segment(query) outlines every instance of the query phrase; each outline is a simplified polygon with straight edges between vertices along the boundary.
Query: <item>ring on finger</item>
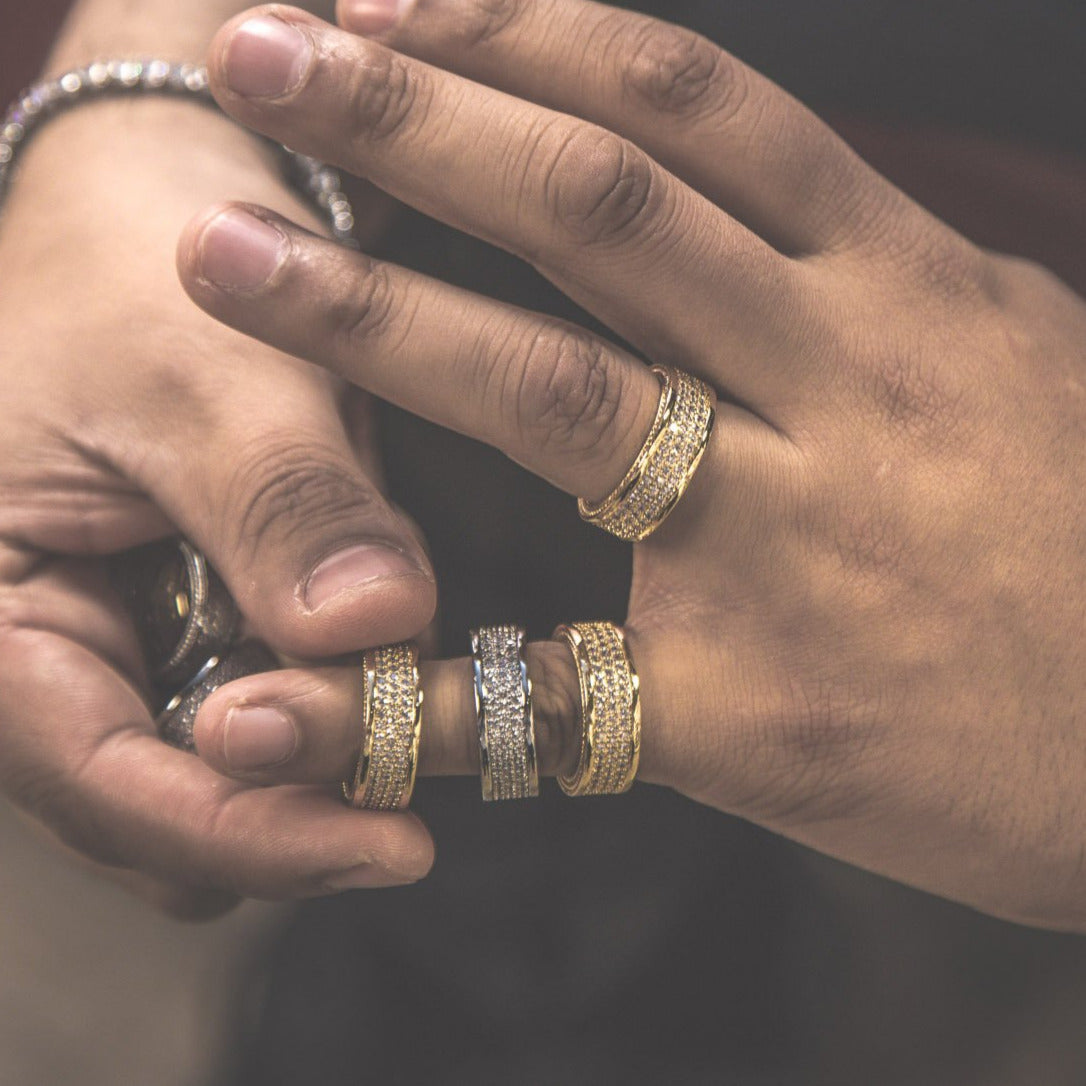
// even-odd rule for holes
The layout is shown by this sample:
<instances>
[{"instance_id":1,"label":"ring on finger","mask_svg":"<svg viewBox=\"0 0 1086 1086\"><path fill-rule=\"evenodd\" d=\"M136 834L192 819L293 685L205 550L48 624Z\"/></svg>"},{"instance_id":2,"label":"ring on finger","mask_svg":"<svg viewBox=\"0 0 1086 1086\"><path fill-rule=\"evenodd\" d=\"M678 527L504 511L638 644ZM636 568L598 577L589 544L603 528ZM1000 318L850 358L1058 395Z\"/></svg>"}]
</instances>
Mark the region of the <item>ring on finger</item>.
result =
<instances>
[{"instance_id":1,"label":"ring on finger","mask_svg":"<svg viewBox=\"0 0 1086 1086\"><path fill-rule=\"evenodd\" d=\"M653 425L630 469L612 493L600 502L579 501L579 511L584 520L628 542L640 542L656 531L675 507L693 480L709 442L715 418L716 395L708 385L683 371L671 367L653 366L653 371L661 382L661 394Z\"/></svg>"},{"instance_id":2,"label":"ring on finger","mask_svg":"<svg viewBox=\"0 0 1086 1086\"><path fill-rule=\"evenodd\" d=\"M114 579L135 625L155 687L173 689L188 682L209 658L222 655L235 641L240 623L240 614L228 590L201 551L182 538L173 538L129 551L113 560Z\"/></svg>"},{"instance_id":3,"label":"ring on finger","mask_svg":"<svg viewBox=\"0 0 1086 1086\"><path fill-rule=\"evenodd\" d=\"M503 625L482 628L472 632L471 637L478 732L479 736L482 792L484 801L515 800L537 797L539 791L535 744L531 686L524 657L525 629L516 626Z\"/></svg>"},{"instance_id":4,"label":"ring on finger","mask_svg":"<svg viewBox=\"0 0 1086 1086\"><path fill-rule=\"evenodd\" d=\"M633 784L639 768L641 734L640 682L621 629L608 621L561 626L554 632L555 639L564 641L572 652L578 676L580 704L580 747L577 767L571 776L559 776L559 784L565 794L571 796L609 795L625 793Z\"/></svg>"},{"instance_id":5,"label":"ring on finger","mask_svg":"<svg viewBox=\"0 0 1086 1086\"><path fill-rule=\"evenodd\" d=\"M280 663L271 651L259 641L246 641L221 654L213 655L205 661L195 674L165 705L157 717L156 723L160 737L168 744L184 751L195 752L194 731L195 721L201 705L220 687L247 676L277 669Z\"/></svg>"},{"instance_id":6,"label":"ring on finger","mask_svg":"<svg viewBox=\"0 0 1086 1086\"><path fill-rule=\"evenodd\" d=\"M404 643L368 650L363 657L364 683L362 746L354 776L343 784L344 797L351 806L372 810L391 811L404 809L409 805L415 781L422 716L423 693L420 686L417 649L412 645Z\"/></svg>"}]
</instances>

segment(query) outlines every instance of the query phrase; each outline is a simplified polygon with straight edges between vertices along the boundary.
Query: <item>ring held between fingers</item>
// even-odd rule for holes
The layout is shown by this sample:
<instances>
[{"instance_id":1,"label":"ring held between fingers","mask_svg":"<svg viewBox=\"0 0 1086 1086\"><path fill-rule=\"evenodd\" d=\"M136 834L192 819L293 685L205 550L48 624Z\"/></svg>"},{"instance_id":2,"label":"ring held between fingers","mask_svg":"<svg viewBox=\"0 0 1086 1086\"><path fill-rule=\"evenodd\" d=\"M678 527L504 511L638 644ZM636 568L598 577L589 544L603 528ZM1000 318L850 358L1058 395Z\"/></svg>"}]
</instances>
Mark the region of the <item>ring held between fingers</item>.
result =
<instances>
[{"instance_id":1,"label":"ring held between fingers","mask_svg":"<svg viewBox=\"0 0 1086 1086\"><path fill-rule=\"evenodd\" d=\"M222 688L204 703L196 723L196 750L207 764L222 774L268 785L289 783L332 784L353 775L363 737L365 683L360 666L286 671L252 676ZM480 772L479 745L472 662L466 659L420 663L420 682L425 694L425 718L419 745L418 772L420 776L474 776ZM533 691L535 743L540 774L552 776L569 775L575 770L580 750L580 699L577 673L568 649L555 641L529 644L525 652Z\"/></svg>"}]
</instances>

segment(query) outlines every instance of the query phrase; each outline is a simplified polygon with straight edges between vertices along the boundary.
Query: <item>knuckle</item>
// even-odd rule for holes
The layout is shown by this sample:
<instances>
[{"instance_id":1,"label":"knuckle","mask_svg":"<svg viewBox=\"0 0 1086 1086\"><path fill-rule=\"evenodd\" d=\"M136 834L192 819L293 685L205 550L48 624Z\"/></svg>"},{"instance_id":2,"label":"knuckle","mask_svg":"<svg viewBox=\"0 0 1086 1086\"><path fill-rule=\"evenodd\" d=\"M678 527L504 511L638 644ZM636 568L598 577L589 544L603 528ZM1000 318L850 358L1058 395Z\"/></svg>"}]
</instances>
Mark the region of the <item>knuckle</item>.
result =
<instances>
[{"instance_id":1,"label":"knuckle","mask_svg":"<svg viewBox=\"0 0 1086 1086\"><path fill-rule=\"evenodd\" d=\"M322 546L321 537L327 532L356 530L360 521L379 514L377 493L360 484L356 471L332 455L322 455L303 439L264 435L248 443L245 456L227 479L225 504L230 513L221 519L232 526L233 538L226 543L240 559L252 562L267 545L289 548L298 559L313 557L306 553L311 546Z\"/></svg>"},{"instance_id":2,"label":"knuckle","mask_svg":"<svg viewBox=\"0 0 1086 1086\"><path fill-rule=\"evenodd\" d=\"M869 394L881 418L893 430L907 435L942 440L950 436L960 420L962 394L953 389L948 378L913 351L892 351L879 354L869 369Z\"/></svg>"},{"instance_id":3,"label":"knuckle","mask_svg":"<svg viewBox=\"0 0 1086 1086\"><path fill-rule=\"evenodd\" d=\"M997 277L994 263L982 249L939 224L933 224L926 213L920 213L919 219L910 230L895 238L896 229L892 224L892 218L884 214L879 214L883 232L882 245L893 263L924 301L962 309L973 307L981 308L988 304L996 291Z\"/></svg>"},{"instance_id":4,"label":"knuckle","mask_svg":"<svg viewBox=\"0 0 1086 1086\"><path fill-rule=\"evenodd\" d=\"M592 335L569 328L537 333L523 351L520 376L514 387L515 399L510 411L523 438L538 448L559 448L566 454L573 452L581 456L606 455L606 439L615 432L615 424L622 402L621 367L615 365L604 345Z\"/></svg>"},{"instance_id":5,"label":"knuckle","mask_svg":"<svg viewBox=\"0 0 1086 1086\"><path fill-rule=\"evenodd\" d=\"M562 138L549 163L544 180L545 199L557 223L572 234L580 244L602 244L621 241L635 232L659 207L663 185L647 155L627 140L589 125L577 125Z\"/></svg>"},{"instance_id":6,"label":"knuckle","mask_svg":"<svg viewBox=\"0 0 1086 1086\"><path fill-rule=\"evenodd\" d=\"M485 45L502 34L521 15L524 5L523 0L473 0L473 2L464 6L462 27L460 39L463 45L470 48Z\"/></svg>"},{"instance_id":7,"label":"knuckle","mask_svg":"<svg viewBox=\"0 0 1086 1086\"><path fill-rule=\"evenodd\" d=\"M342 354L349 360L370 341L382 337L395 322L396 300L387 268L376 262L368 262L362 274L351 280L346 291L328 305L327 313L332 332L331 339L341 347L341 351L333 351L333 357Z\"/></svg>"},{"instance_id":8,"label":"knuckle","mask_svg":"<svg viewBox=\"0 0 1086 1086\"><path fill-rule=\"evenodd\" d=\"M654 23L636 33L633 41L626 46L621 64L621 77L624 86L631 96L659 112L680 117L698 116L738 107L746 97L746 81L742 66L728 58L724 52L700 35L676 26Z\"/></svg>"},{"instance_id":9,"label":"knuckle","mask_svg":"<svg viewBox=\"0 0 1086 1086\"><path fill-rule=\"evenodd\" d=\"M390 51L374 47L365 61L354 68L348 94L349 112L359 141L365 144L391 141L403 136L426 115L433 90L421 67Z\"/></svg>"}]
</instances>

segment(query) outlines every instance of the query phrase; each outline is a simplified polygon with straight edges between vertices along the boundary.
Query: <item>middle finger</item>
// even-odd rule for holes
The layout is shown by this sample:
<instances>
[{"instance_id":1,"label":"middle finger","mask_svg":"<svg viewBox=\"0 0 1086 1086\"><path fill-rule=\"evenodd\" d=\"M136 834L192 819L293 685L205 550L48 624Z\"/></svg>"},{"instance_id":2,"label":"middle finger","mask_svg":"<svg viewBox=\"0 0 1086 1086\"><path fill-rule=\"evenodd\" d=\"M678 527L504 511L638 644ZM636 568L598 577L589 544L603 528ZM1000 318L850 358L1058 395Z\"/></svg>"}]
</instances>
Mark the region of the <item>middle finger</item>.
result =
<instances>
[{"instance_id":1,"label":"middle finger","mask_svg":"<svg viewBox=\"0 0 1086 1086\"><path fill-rule=\"evenodd\" d=\"M212 86L221 105L237 119L304 152L316 154L363 175L414 207L525 257L570 296L657 361L677 365L708 378L774 421L778 404L795 399L794 359L800 357L805 322L800 268L661 167L634 144L602 128L492 90L342 32L300 12L273 5L227 25L211 52Z\"/></svg>"}]
</instances>

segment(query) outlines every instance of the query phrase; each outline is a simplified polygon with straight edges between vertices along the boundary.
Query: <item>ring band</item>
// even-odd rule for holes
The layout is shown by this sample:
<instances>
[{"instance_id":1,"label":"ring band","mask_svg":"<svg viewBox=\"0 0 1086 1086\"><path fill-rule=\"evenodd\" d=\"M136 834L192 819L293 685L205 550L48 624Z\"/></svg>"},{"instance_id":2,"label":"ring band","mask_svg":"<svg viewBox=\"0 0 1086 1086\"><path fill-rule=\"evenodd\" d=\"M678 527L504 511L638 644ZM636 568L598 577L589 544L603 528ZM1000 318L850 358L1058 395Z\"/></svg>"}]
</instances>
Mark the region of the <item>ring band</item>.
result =
<instances>
[{"instance_id":1,"label":"ring band","mask_svg":"<svg viewBox=\"0 0 1086 1086\"><path fill-rule=\"evenodd\" d=\"M539 790L535 743L531 685L524 656L525 630L512 624L482 628L471 633L477 719L480 750L482 794L484 801L517 800L537 797Z\"/></svg>"},{"instance_id":2,"label":"ring band","mask_svg":"<svg viewBox=\"0 0 1086 1086\"><path fill-rule=\"evenodd\" d=\"M572 775L559 777L560 788L569 796L611 795L626 792L633 785L639 766L641 734L640 683L621 629L609 622L560 625L553 637L565 641L572 651L578 676L581 711L581 742L577 768Z\"/></svg>"},{"instance_id":3,"label":"ring band","mask_svg":"<svg viewBox=\"0 0 1086 1086\"><path fill-rule=\"evenodd\" d=\"M578 504L580 514L584 520L628 542L639 542L651 535L665 520L692 482L709 442L715 418L716 395L709 386L681 370L670 367L654 366L652 370L661 382L661 395L653 425L632 466L614 491L601 502L594 503L581 499Z\"/></svg>"},{"instance_id":4,"label":"ring band","mask_svg":"<svg viewBox=\"0 0 1086 1086\"><path fill-rule=\"evenodd\" d=\"M135 623L152 679L158 688L172 689L185 684L211 656L221 656L234 643L241 617L231 595L202 552L183 539L175 538L141 547L117 557L113 563L114 580Z\"/></svg>"},{"instance_id":5,"label":"ring band","mask_svg":"<svg viewBox=\"0 0 1086 1086\"><path fill-rule=\"evenodd\" d=\"M353 780L343 783L344 799L354 807L372 810L391 811L405 809L410 802L416 775L421 727L423 694L420 688L417 651L413 645L405 643L368 650L363 657L365 684L363 708L363 743Z\"/></svg>"},{"instance_id":6,"label":"ring band","mask_svg":"<svg viewBox=\"0 0 1086 1086\"><path fill-rule=\"evenodd\" d=\"M194 725L200 708L210 695L226 684L250 675L275 670L279 665L277 658L265 645L256 641L246 641L219 655L214 655L207 659L192 678L169 700L159 714L156 723L160 737L168 744L184 751L195 752Z\"/></svg>"}]
</instances>

